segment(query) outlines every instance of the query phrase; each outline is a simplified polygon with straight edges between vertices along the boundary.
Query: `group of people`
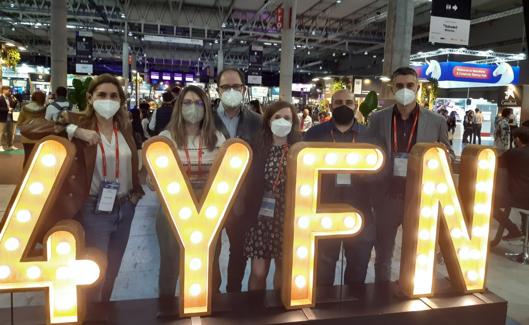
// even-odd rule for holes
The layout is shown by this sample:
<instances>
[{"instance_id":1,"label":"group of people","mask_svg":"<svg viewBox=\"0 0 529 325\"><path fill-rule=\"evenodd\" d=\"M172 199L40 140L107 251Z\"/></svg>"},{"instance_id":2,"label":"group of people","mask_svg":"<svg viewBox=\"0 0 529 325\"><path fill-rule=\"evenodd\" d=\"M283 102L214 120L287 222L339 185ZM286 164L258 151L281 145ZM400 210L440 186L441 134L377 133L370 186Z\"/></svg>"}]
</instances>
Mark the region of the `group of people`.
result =
<instances>
[{"instance_id":1,"label":"group of people","mask_svg":"<svg viewBox=\"0 0 529 325\"><path fill-rule=\"evenodd\" d=\"M463 133L463 144L477 144L481 145L481 132L483 121L483 115L477 107L475 110L470 110L466 111L463 121L464 132Z\"/></svg>"},{"instance_id":2,"label":"group of people","mask_svg":"<svg viewBox=\"0 0 529 325\"><path fill-rule=\"evenodd\" d=\"M193 189L198 197L204 192L210 169L220 148L227 139L238 138L249 143L254 155L251 167L225 223L229 244L227 292L240 292L247 260L251 260L250 290L264 290L272 259L276 266L275 279L280 279L286 194L287 155L293 144L300 141L338 143L374 143L385 151L388 161L380 174L367 177L347 174L322 175L321 204L349 203L362 213L365 224L363 231L354 238L319 240L317 285L334 285L336 264L342 244L346 257L345 284L364 284L372 250L376 249L375 282L391 281L392 258L397 231L403 220L408 155L416 143L441 143L449 150L447 123L441 116L419 106L416 100L419 84L415 69L404 67L393 72L391 85L396 105L373 113L366 127L355 120L355 98L350 90L340 90L333 94L330 108L332 120L307 128L308 120L305 111L299 117L293 104L283 101L272 102L258 114L244 105L243 98L247 89L243 73L235 68L227 68L218 73L217 83L220 100L215 110L207 94L200 88L191 85L163 98L164 104L148 122L148 128L173 142ZM108 301L125 251L136 206L144 194L139 175L138 145L135 140L135 128L128 115L125 93L115 76L105 74L94 78L87 90L87 110L81 114L64 110L55 118L33 118L20 125L23 136L31 140L37 140L51 133L69 138L78 150L59 197L66 198L57 202L39 228L41 236L61 218L75 218L84 226L87 247L98 247L107 257L108 265L101 284L90 290L89 301ZM179 268L179 247L167 217L160 207L156 219L156 229L160 250L159 297L174 297ZM220 282L219 257L221 243L218 239L213 290L219 290ZM110 202L101 198L103 191L113 193L114 200ZM140 117L148 114L140 105ZM384 205L379 203L378 197L385 197Z\"/></svg>"}]
</instances>

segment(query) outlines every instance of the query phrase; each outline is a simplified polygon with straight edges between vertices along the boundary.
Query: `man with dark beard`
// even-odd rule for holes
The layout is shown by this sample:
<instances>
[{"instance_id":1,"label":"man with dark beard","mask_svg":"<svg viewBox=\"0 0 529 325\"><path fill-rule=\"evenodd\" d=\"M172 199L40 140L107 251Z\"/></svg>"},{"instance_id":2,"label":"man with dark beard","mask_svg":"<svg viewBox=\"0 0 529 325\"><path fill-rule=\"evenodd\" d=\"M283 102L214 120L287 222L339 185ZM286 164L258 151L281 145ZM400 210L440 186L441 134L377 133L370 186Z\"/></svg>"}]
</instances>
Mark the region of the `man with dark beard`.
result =
<instances>
[{"instance_id":1,"label":"man with dark beard","mask_svg":"<svg viewBox=\"0 0 529 325\"><path fill-rule=\"evenodd\" d=\"M368 186L365 178L358 175L344 174L322 175L321 188L319 192L320 202L324 204L339 203L345 203L349 204L362 213L364 221L364 228L361 233L354 237L345 239L323 239L318 241L317 278L317 286L330 286L334 284L336 264L338 259L342 242L347 262L344 283L349 285L364 284L366 276L367 269L375 239L375 232ZM364 127L355 120L356 107L353 93L348 90L340 90L332 95L331 107L332 119L309 129L305 135L304 141L321 142L339 142L343 143L368 142L364 135Z\"/></svg>"}]
</instances>

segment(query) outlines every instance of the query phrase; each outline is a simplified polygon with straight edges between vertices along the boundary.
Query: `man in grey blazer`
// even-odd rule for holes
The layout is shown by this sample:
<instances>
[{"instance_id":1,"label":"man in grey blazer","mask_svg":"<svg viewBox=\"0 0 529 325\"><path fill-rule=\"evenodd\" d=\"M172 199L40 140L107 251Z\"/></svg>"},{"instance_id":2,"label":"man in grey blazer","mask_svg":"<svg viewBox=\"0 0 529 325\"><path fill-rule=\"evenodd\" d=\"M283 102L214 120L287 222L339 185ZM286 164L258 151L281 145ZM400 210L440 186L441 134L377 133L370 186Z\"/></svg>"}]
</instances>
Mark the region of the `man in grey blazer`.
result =
<instances>
[{"instance_id":1,"label":"man in grey blazer","mask_svg":"<svg viewBox=\"0 0 529 325\"><path fill-rule=\"evenodd\" d=\"M387 159L384 170L380 173L376 186L373 186L373 197L382 198L379 202L373 200L376 219L376 234L375 249L376 253L375 266L375 282L387 282L391 280L391 270L392 258L398 227L402 224L404 215L404 202L408 155L412 147L417 143L441 143L450 148L448 137L447 124L443 117L431 111L420 107L416 100L419 85L416 71L408 66L396 70L392 76L391 86L395 101L395 105L376 112L369 118L368 133L369 138L384 149Z\"/></svg>"}]
</instances>

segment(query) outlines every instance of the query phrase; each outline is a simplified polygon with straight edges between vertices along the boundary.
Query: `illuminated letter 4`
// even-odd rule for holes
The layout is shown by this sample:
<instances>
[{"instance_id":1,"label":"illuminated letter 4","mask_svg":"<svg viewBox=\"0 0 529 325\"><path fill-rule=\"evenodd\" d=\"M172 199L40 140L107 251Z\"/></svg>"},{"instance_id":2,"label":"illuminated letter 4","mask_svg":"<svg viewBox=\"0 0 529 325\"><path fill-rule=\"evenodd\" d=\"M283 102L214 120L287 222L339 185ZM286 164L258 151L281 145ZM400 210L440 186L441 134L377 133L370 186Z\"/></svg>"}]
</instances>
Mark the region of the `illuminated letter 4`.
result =
<instances>
[{"instance_id":1,"label":"illuminated letter 4","mask_svg":"<svg viewBox=\"0 0 529 325\"><path fill-rule=\"evenodd\" d=\"M359 232L363 226L362 216L352 206L345 204L338 204L319 206L319 177L321 173L355 173L364 174L377 172L383 165L384 157L380 148L370 145L358 144L300 143L292 147L288 156L288 166L286 195L287 195L283 251L284 255L282 297L283 303L286 308L297 308L314 306L314 283L316 244L316 239L320 238L341 237L351 236Z\"/></svg>"},{"instance_id":2,"label":"illuminated letter 4","mask_svg":"<svg viewBox=\"0 0 529 325\"><path fill-rule=\"evenodd\" d=\"M403 227L403 244L400 275L400 283L405 294L411 297L430 296L433 292L433 279L437 236L439 232L439 245L443 254L452 283L460 291L466 293L481 291L484 289L490 224L495 172L496 156L493 150L478 146L467 146L463 152L459 184L460 199L452 178L445 151L436 145L419 144L414 147L410 155L406 195L406 211ZM443 217L439 219L439 212Z\"/></svg>"},{"instance_id":3,"label":"illuminated letter 4","mask_svg":"<svg viewBox=\"0 0 529 325\"><path fill-rule=\"evenodd\" d=\"M61 221L48 232L44 239L44 257L32 258L24 258L32 248L27 243L33 243L34 230L40 219L47 216L47 212L54 202L60 190L60 186L69 169L75 153L75 147L65 139L50 136L37 144L29 162L29 166L21 184L16 192L16 196L7 210L7 215L0 229L0 290L9 291L45 288L49 290L49 308L48 321L54 323L79 322L78 312L83 304L78 303L77 286L93 284L99 278L102 256L91 250L84 250L84 233L80 224L72 220ZM87 259L77 260L76 257L82 254ZM100 263L94 263L94 258Z\"/></svg>"},{"instance_id":4,"label":"illuminated letter 4","mask_svg":"<svg viewBox=\"0 0 529 325\"><path fill-rule=\"evenodd\" d=\"M166 214L180 243L183 258L180 260L180 289L180 316L206 315L211 313L211 297L212 267L217 239L223 224L226 215L233 203L251 161L251 151L248 145L240 140L228 140L217 154L217 158L210 170L210 175L200 202L196 198L172 142L166 138L158 137L148 141L144 147L145 159L149 173L155 181L158 195L163 203Z\"/></svg>"}]
</instances>

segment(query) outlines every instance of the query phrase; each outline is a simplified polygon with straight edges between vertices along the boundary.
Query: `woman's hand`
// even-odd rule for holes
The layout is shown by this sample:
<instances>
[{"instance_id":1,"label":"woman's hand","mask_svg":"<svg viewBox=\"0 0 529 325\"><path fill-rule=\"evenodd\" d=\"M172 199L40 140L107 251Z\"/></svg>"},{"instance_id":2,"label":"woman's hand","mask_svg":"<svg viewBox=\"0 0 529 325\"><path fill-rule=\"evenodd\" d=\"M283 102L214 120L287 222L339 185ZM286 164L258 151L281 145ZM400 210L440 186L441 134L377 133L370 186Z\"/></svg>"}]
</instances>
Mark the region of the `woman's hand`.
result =
<instances>
[{"instance_id":1,"label":"woman's hand","mask_svg":"<svg viewBox=\"0 0 529 325\"><path fill-rule=\"evenodd\" d=\"M100 142L101 140L99 135L96 131L92 130L85 129L78 127L75 131L74 136L77 138L86 142L90 145L94 145Z\"/></svg>"}]
</instances>

